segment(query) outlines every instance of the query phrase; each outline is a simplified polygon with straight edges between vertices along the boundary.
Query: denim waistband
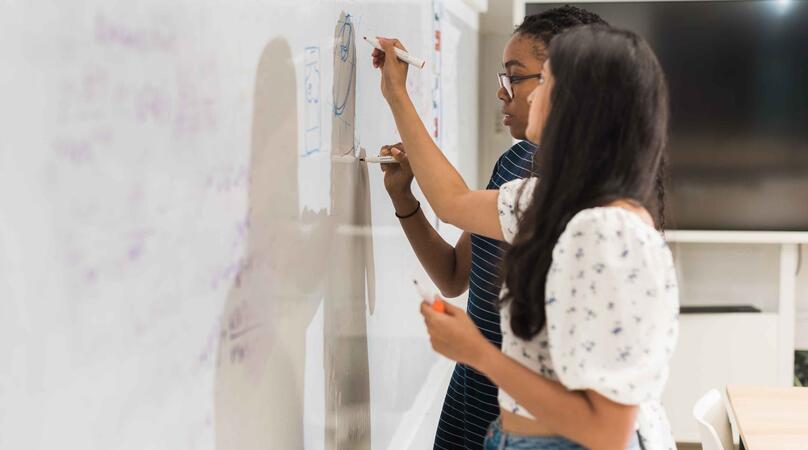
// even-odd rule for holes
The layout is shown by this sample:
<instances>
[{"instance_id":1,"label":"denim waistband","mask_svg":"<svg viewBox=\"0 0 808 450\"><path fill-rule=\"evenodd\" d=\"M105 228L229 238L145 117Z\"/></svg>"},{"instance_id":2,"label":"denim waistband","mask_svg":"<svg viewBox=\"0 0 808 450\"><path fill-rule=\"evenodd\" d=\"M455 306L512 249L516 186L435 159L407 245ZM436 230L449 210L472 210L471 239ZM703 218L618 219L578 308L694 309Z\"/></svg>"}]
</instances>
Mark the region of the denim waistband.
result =
<instances>
[{"instance_id":1,"label":"denim waistband","mask_svg":"<svg viewBox=\"0 0 808 450\"><path fill-rule=\"evenodd\" d=\"M501 418L498 418L490 424L486 434L484 450L532 450L536 449L545 450L587 450L586 448L564 437L560 436L527 435L516 433L508 432L502 429ZM639 450L638 438L635 432L626 450Z\"/></svg>"}]
</instances>

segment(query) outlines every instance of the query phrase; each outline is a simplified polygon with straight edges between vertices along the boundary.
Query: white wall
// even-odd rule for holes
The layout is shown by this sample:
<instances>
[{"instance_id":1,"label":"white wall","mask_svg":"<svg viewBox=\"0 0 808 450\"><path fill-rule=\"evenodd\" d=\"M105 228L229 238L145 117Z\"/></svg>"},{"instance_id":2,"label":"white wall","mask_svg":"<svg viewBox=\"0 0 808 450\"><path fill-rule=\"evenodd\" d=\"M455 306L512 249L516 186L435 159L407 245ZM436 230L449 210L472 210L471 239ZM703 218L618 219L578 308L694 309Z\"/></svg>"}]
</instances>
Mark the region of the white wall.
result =
<instances>
[{"instance_id":1,"label":"white wall","mask_svg":"<svg viewBox=\"0 0 808 450\"><path fill-rule=\"evenodd\" d=\"M474 2L455 0L444 1L444 21L442 25L442 47L444 61L452 60L467 62L469 64L452 68L443 63L443 119L446 123L444 129L460 131L454 136L444 135L441 143L445 152L457 155L456 165L468 184L475 187L478 183L478 150L479 146L478 135L472 131L478 120L479 105L477 91L478 84L477 71L480 41L479 36L479 15L476 8L485 6ZM458 84L456 89L452 84Z\"/></svg>"},{"instance_id":2,"label":"white wall","mask_svg":"<svg viewBox=\"0 0 808 450\"><path fill-rule=\"evenodd\" d=\"M688 305L713 304L717 305L740 304L750 304L756 306L766 312L777 312L779 272L779 245L674 244L680 270L679 276L681 304ZM808 350L808 266L808 251L803 247L801 251L802 264L796 276L797 282L797 293L795 325L795 345L797 349Z\"/></svg>"},{"instance_id":3,"label":"white wall","mask_svg":"<svg viewBox=\"0 0 808 450\"><path fill-rule=\"evenodd\" d=\"M478 123L479 155L479 186L484 187L490 176L495 163L502 153L514 143L507 127L502 124L502 116L500 110L503 104L497 97L498 84L495 74L502 71L502 52L513 31L512 0L504 0L489 3L489 10L485 13L480 15L479 94L479 119Z\"/></svg>"}]
</instances>

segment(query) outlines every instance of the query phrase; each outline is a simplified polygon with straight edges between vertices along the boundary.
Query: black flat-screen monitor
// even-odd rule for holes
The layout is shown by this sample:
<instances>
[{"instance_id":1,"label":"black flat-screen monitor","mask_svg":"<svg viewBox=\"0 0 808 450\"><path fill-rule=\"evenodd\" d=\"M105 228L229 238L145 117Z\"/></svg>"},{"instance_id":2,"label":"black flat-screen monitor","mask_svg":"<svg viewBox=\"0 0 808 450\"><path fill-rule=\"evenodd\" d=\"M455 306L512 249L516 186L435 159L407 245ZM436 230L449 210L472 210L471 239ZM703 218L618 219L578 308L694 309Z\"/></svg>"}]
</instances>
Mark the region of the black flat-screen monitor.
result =
<instances>
[{"instance_id":1,"label":"black flat-screen monitor","mask_svg":"<svg viewBox=\"0 0 808 450\"><path fill-rule=\"evenodd\" d=\"M600 2L574 4L598 14L612 25L633 30L646 38L656 53L666 73L671 99L671 137L669 153L668 225L676 229L808 231L808 1L796 0L758 1ZM527 3L526 13L531 14L562 5L558 3Z\"/></svg>"}]
</instances>

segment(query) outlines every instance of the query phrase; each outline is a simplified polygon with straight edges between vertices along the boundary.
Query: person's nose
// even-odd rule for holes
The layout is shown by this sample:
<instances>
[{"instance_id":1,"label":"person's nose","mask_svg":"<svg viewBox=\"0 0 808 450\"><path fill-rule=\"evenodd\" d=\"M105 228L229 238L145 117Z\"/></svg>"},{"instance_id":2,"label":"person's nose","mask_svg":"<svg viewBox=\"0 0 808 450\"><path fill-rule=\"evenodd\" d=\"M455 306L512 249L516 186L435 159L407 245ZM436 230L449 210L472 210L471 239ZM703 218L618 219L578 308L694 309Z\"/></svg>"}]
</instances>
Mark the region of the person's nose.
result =
<instances>
[{"instance_id":1,"label":"person's nose","mask_svg":"<svg viewBox=\"0 0 808 450\"><path fill-rule=\"evenodd\" d=\"M498 91L497 92L497 97L502 101L505 103L509 103L511 100L511 98L504 87L500 87Z\"/></svg>"}]
</instances>

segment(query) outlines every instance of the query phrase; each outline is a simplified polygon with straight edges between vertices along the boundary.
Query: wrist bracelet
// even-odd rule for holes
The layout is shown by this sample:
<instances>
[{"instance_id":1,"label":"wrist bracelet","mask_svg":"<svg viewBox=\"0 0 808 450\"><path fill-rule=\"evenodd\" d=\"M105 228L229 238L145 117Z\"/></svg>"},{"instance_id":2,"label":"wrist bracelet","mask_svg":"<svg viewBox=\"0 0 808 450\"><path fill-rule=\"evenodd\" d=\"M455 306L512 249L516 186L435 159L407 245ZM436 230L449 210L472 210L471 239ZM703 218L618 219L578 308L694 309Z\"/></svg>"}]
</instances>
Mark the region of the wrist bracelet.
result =
<instances>
[{"instance_id":1,"label":"wrist bracelet","mask_svg":"<svg viewBox=\"0 0 808 450\"><path fill-rule=\"evenodd\" d=\"M400 219L406 219L415 215L420 209L420 201L417 201L418 204L414 211L412 213L405 215L399 215L396 211L395 213L396 217Z\"/></svg>"}]
</instances>

